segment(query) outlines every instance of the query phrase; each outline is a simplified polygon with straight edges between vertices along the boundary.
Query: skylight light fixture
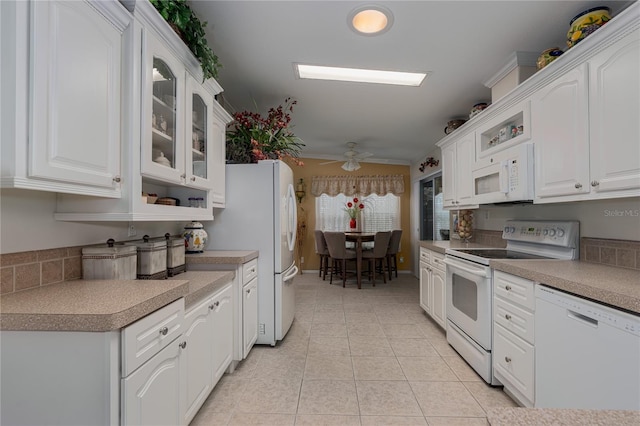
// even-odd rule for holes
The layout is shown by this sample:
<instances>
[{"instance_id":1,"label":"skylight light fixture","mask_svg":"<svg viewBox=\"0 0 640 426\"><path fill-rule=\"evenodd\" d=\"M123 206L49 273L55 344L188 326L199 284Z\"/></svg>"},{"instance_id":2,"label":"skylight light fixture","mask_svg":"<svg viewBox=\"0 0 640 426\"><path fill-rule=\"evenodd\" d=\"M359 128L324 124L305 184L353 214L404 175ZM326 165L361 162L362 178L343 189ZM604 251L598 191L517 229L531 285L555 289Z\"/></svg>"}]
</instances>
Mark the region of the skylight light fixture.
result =
<instances>
[{"instance_id":1,"label":"skylight light fixture","mask_svg":"<svg viewBox=\"0 0 640 426\"><path fill-rule=\"evenodd\" d=\"M374 36L382 34L390 29L393 22L393 15L389 9L379 5L363 5L352 10L349 14L347 19L348 27L358 34L368 36Z\"/></svg>"},{"instance_id":2,"label":"skylight light fixture","mask_svg":"<svg viewBox=\"0 0 640 426\"><path fill-rule=\"evenodd\" d=\"M383 84L403 85L408 86L420 86L426 77L427 73L420 73L389 71L351 68L333 67L299 64L294 64L298 77L302 79L313 79L343 81Z\"/></svg>"}]
</instances>

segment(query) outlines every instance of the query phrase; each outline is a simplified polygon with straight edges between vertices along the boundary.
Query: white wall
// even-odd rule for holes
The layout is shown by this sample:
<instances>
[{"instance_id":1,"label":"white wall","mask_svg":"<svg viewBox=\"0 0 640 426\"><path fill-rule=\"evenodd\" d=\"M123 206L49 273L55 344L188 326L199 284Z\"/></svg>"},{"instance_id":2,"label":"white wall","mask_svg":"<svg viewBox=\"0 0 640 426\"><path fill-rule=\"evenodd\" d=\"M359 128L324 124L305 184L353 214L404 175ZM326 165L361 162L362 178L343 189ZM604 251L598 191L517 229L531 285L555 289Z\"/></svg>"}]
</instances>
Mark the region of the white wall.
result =
<instances>
[{"instance_id":1,"label":"white wall","mask_svg":"<svg viewBox=\"0 0 640 426\"><path fill-rule=\"evenodd\" d=\"M184 226L189 221L181 222L135 222L136 237L127 237L128 222L68 222L56 221L53 216L56 206L56 193L25 190L2 190L0 198L0 250L2 254L62 247L87 245L105 242L108 238L113 238L117 241L136 239L140 239L146 234L152 237L162 236L168 232L173 235L181 233Z\"/></svg>"},{"instance_id":2,"label":"white wall","mask_svg":"<svg viewBox=\"0 0 640 426\"><path fill-rule=\"evenodd\" d=\"M602 200L538 205L527 204L504 206L482 206L474 216L474 228L489 230L501 230L506 219L576 220L580 221L580 229L581 237L586 237L640 241L640 198Z\"/></svg>"}]
</instances>

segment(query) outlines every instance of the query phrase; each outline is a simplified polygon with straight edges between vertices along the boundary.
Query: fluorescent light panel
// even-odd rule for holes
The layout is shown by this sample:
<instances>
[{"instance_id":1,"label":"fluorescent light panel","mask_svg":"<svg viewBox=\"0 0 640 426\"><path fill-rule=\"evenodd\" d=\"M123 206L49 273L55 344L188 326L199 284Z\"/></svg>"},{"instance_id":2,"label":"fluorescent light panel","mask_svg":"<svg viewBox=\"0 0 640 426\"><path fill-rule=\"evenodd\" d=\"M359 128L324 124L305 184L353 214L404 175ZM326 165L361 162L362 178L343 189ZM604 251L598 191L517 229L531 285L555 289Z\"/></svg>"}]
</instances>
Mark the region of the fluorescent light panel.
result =
<instances>
[{"instance_id":1,"label":"fluorescent light panel","mask_svg":"<svg viewBox=\"0 0 640 426\"><path fill-rule=\"evenodd\" d=\"M426 77L426 73L416 73L363 69L321 66L299 64L295 64L297 71L299 77L305 79L314 79L327 80L387 84L411 86L420 86Z\"/></svg>"}]
</instances>

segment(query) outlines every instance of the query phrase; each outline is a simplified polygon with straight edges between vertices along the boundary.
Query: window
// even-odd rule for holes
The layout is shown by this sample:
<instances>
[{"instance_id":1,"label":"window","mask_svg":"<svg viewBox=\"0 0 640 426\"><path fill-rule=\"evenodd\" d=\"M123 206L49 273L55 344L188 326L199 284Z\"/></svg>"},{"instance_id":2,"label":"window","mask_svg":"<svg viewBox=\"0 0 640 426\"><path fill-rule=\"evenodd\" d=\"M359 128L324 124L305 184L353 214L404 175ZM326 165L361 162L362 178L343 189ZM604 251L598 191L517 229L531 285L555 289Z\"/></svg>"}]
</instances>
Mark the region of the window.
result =
<instances>
[{"instance_id":1,"label":"window","mask_svg":"<svg viewBox=\"0 0 640 426\"><path fill-rule=\"evenodd\" d=\"M372 194L365 197L358 197L365 206L358 219L360 223L359 227L361 231L366 232L388 231L396 229L400 229L400 199L397 195L389 194L382 196ZM343 194L339 194L334 197L323 194L316 198L316 229L327 231L347 231L349 226L349 217L345 210L346 203L352 200L354 197L348 197Z\"/></svg>"}]
</instances>

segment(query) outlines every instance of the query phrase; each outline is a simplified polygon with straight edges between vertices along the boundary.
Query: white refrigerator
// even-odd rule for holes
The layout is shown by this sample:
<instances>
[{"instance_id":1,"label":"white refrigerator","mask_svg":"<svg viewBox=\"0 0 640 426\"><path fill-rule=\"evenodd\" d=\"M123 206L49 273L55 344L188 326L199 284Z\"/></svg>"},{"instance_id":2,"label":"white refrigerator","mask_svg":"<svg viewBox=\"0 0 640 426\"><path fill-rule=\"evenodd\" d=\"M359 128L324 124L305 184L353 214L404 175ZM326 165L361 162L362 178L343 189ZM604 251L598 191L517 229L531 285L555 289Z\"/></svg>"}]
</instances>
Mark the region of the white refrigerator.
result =
<instances>
[{"instance_id":1,"label":"white refrigerator","mask_svg":"<svg viewBox=\"0 0 640 426\"><path fill-rule=\"evenodd\" d=\"M286 164L277 160L266 160L253 164L226 164L226 207L217 211L214 220L205 226L209 239L207 250L258 250L258 338L256 343L274 345L285 337L293 321L295 310L295 297L293 281L298 269L294 262L294 253L297 225L297 211L292 169Z\"/></svg>"}]
</instances>

